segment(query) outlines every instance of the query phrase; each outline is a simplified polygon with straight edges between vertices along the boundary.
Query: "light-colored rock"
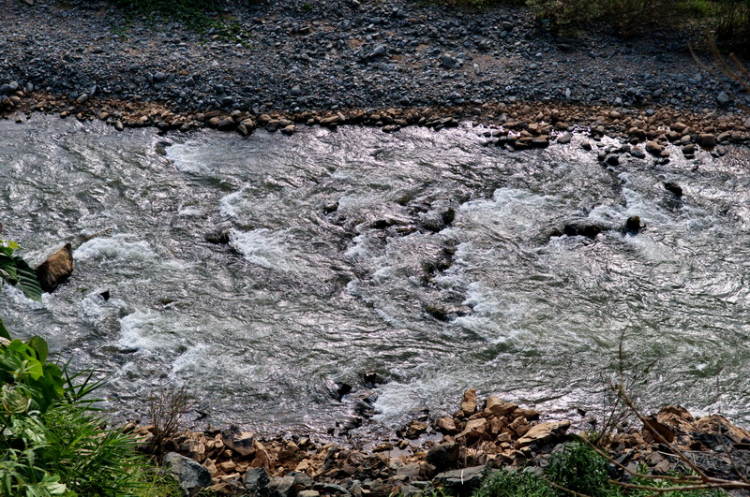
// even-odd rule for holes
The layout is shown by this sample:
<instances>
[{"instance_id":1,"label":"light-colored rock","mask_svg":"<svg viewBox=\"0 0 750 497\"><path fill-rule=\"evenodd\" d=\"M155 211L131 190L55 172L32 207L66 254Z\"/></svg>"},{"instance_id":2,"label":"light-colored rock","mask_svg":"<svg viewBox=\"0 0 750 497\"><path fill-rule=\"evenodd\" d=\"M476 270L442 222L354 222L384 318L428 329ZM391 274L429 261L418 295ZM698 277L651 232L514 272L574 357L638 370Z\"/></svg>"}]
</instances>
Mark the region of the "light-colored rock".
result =
<instances>
[{"instance_id":1,"label":"light-colored rock","mask_svg":"<svg viewBox=\"0 0 750 497\"><path fill-rule=\"evenodd\" d=\"M459 432L458 428L456 427L454 419L450 416L443 416L436 421L436 426L442 433L447 434L454 434Z\"/></svg>"},{"instance_id":2,"label":"light-colored rock","mask_svg":"<svg viewBox=\"0 0 750 497\"><path fill-rule=\"evenodd\" d=\"M515 404L508 402L504 401L497 397L492 396L487 398L485 406L484 412L491 414L495 416L500 416L505 415L513 411L519 407Z\"/></svg>"},{"instance_id":3,"label":"light-colored rock","mask_svg":"<svg viewBox=\"0 0 750 497\"><path fill-rule=\"evenodd\" d=\"M477 406L477 396L476 389L469 389L465 391L461 404L461 410L465 416L469 416L476 412Z\"/></svg>"},{"instance_id":4,"label":"light-colored rock","mask_svg":"<svg viewBox=\"0 0 750 497\"><path fill-rule=\"evenodd\" d=\"M428 425L422 422L416 420L411 422L408 426L405 436L410 439L415 439L419 437L423 433L428 429Z\"/></svg>"},{"instance_id":5,"label":"light-colored rock","mask_svg":"<svg viewBox=\"0 0 750 497\"><path fill-rule=\"evenodd\" d=\"M486 418L476 418L468 421L464 431L457 435L457 438L461 437L465 437L469 439L473 439L480 438L487 434L488 430L488 422Z\"/></svg>"},{"instance_id":6,"label":"light-colored rock","mask_svg":"<svg viewBox=\"0 0 750 497\"><path fill-rule=\"evenodd\" d=\"M523 437L518 440L516 446L519 448L527 446L536 443L545 443L553 441L563 435L571 425L570 421L563 421L561 422L551 422L541 423L530 428Z\"/></svg>"},{"instance_id":7,"label":"light-colored rock","mask_svg":"<svg viewBox=\"0 0 750 497\"><path fill-rule=\"evenodd\" d=\"M241 432L236 429L231 429L222 433L222 440L225 445L242 456L247 456L251 455L255 452L254 441L254 434L250 432Z\"/></svg>"},{"instance_id":8,"label":"light-colored rock","mask_svg":"<svg viewBox=\"0 0 750 497\"><path fill-rule=\"evenodd\" d=\"M257 467L262 467L268 469L271 467L271 459L269 454L264 445L256 439L253 443L255 450L255 458L250 466Z\"/></svg>"}]
</instances>

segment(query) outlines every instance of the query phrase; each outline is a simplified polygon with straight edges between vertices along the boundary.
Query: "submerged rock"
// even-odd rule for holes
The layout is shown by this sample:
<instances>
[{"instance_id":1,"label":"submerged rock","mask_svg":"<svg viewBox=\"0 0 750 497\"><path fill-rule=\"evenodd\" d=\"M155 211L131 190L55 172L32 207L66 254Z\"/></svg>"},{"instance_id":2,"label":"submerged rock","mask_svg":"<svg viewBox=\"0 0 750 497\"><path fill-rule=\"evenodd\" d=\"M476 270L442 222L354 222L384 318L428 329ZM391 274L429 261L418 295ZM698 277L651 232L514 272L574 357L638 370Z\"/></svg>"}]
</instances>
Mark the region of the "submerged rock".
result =
<instances>
[{"instance_id":1,"label":"submerged rock","mask_svg":"<svg viewBox=\"0 0 750 497\"><path fill-rule=\"evenodd\" d=\"M611 230L612 227L591 219L585 218L583 219L579 219L568 221L563 228L563 234L570 236L583 236L589 238L594 238L603 231Z\"/></svg>"},{"instance_id":2,"label":"submerged rock","mask_svg":"<svg viewBox=\"0 0 750 497\"><path fill-rule=\"evenodd\" d=\"M72 253L72 247L70 243L66 243L65 245L54 252L41 264L36 269L36 273L42 290L46 292L51 293L71 275L74 268L74 263Z\"/></svg>"},{"instance_id":3,"label":"submerged rock","mask_svg":"<svg viewBox=\"0 0 750 497\"><path fill-rule=\"evenodd\" d=\"M630 216L626 221L624 229L626 233L631 234L637 234L644 227L639 216Z\"/></svg>"}]
</instances>

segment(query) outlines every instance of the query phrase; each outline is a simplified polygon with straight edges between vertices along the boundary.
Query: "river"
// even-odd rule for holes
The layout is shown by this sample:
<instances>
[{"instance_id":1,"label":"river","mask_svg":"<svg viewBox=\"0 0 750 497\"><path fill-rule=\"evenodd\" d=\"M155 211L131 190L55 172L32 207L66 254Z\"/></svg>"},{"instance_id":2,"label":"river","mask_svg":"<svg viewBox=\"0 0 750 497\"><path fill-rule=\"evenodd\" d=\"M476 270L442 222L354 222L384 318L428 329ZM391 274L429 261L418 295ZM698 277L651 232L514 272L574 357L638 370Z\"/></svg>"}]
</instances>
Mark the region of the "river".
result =
<instances>
[{"instance_id":1,"label":"river","mask_svg":"<svg viewBox=\"0 0 750 497\"><path fill-rule=\"evenodd\" d=\"M143 400L169 384L186 386L212 424L235 423L263 430L293 429L321 432L352 415L357 398L374 394L374 421L387 425L402 423L420 409L453 412L464 389L471 387L557 415L581 419L575 410L596 411L607 405L608 385L620 369L641 380L629 387L647 409L678 402L698 414L719 410L737 422L749 423L750 333L750 153L737 147L718 160L700 150L695 161L685 161L675 148L668 164L632 158L607 169L579 145L586 137L577 133L570 145L518 152L483 146L479 131L468 126L438 132L412 127L390 135L368 127L304 128L291 137L259 131L249 138L211 131L161 136L153 129L115 131L101 123L36 115L21 123L0 120L0 221L5 225L4 237L18 241L31 261L62 241L74 242L76 268L72 278L40 304L29 301L14 287L1 289L0 316L16 336L42 335L72 368L93 368L110 381L100 393L121 417L137 418L144 413ZM593 238L555 234L574 218L612 227ZM637 235L617 229L636 214L646 227ZM677 182L685 192L681 198L664 189L664 181ZM364 385L363 376L375 372L379 385ZM346 382L355 391L341 398L336 392ZM226 244L206 241L221 234Z\"/></svg>"}]
</instances>

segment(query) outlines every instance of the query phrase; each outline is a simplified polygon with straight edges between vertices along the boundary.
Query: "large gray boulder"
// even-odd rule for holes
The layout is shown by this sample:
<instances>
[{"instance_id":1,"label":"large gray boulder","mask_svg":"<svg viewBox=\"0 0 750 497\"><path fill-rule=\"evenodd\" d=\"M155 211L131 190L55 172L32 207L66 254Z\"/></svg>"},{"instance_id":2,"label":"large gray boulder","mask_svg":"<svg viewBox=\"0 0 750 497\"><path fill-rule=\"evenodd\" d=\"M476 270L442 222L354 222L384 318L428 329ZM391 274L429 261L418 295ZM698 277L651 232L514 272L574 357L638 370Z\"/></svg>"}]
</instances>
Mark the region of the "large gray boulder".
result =
<instances>
[{"instance_id":1,"label":"large gray boulder","mask_svg":"<svg viewBox=\"0 0 750 497\"><path fill-rule=\"evenodd\" d=\"M264 496L269 494L269 489L267 488L271 480L267 470L263 467L259 467L257 468L253 468L247 471L244 481L244 488L252 495Z\"/></svg>"},{"instance_id":2,"label":"large gray boulder","mask_svg":"<svg viewBox=\"0 0 750 497\"><path fill-rule=\"evenodd\" d=\"M434 477L433 482L443 486L449 492L453 494L467 494L480 487L486 468L486 466L476 466L460 469L440 473Z\"/></svg>"},{"instance_id":3,"label":"large gray boulder","mask_svg":"<svg viewBox=\"0 0 750 497\"><path fill-rule=\"evenodd\" d=\"M209 487L212 483L212 479L208 470L195 461L176 453L170 452L164 457L164 464L168 471L177 481L182 491L184 496L191 496L195 495L203 489Z\"/></svg>"}]
</instances>

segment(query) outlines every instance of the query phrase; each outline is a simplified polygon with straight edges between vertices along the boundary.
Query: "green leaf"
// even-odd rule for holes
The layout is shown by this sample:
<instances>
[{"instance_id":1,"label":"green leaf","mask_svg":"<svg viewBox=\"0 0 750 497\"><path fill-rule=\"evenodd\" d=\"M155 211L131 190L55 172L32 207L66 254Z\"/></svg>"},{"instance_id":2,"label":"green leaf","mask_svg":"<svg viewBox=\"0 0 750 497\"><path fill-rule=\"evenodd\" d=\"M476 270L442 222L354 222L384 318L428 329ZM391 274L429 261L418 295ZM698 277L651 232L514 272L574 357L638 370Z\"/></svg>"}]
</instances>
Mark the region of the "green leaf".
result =
<instances>
[{"instance_id":1,"label":"green leaf","mask_svg":"<svg viewBox=\"0 0 750 497\"><path fill-rule=\"evenodd\" d=\"M18 285L26 296L31 299L37 301L42 301L42 290L35 270L28 265L21 257L15 256L13 258L16 264Z\"/></svg>"},{"instance_id":2,"label":"green leaf","mask_svg":"<svg viewBox=\"0 0 750 497\"><path fill-rule=\"evenodd\" d=\"M0 278L12 285L16 284L18 278L17 269L17 265L15 259L8 254L0 253Z\"/></svg>"},{"instance_id":3,"label":"green leaf","mask_svg":"<svg viewBox=\"0 0 750 497\"><path fill-rule=\"evenodd\" d=\"M0 395L0 402L3 408L7 413L14 414L22 413L26 412L30 404L30 399L17 390L8 385L3 385L1 394Z\"/></svg>"},{"instance_id":4,"label":"green leaf","mask_svg":"<svg viewBox=\"0 0 750 497\"><path fill-rule=\"evenodd\" d=\"M38 336L33 336L27 341L27 345L29 345L32 349L36 351L37 355L37 359L42 363L46 362L48 355L48 346L46 341L42 338Z\"/></svg>"},{"instance_id":5,"label":"green leaf","mask_svg":"<svg viewBox=\"0 0 750 497\"><path fill-rule=\"evenodd\" d=\"M2 319L0 319L0 337L5 338L11 341L11 337L9 333L3 324Z\"/></svg>"}]
</instances>

